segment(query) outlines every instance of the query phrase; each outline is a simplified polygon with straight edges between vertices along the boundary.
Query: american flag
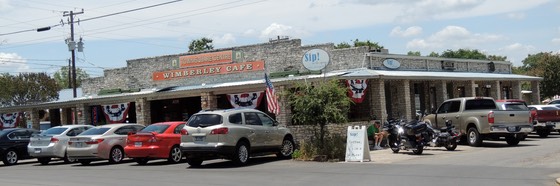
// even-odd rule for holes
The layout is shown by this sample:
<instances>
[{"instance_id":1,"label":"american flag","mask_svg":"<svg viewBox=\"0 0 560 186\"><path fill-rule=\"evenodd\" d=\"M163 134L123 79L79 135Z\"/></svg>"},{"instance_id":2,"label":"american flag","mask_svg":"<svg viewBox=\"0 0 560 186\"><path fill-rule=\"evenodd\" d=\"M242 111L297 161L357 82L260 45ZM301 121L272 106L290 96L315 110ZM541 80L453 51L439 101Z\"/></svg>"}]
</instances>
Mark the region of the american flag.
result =
<instances>
[{"instance_id":1,"label":"american flag","mask_svg":"<svg viewBox=\"0 0 560 186\"><path fill-rule=\"evenodd\" d=\"M265 72L266 95L268 106L268 110L270 113L277 114L279 113L279 107L277 99L275 94L275 90L274 87L267 74Z\"/></svg>"}]
</instances>

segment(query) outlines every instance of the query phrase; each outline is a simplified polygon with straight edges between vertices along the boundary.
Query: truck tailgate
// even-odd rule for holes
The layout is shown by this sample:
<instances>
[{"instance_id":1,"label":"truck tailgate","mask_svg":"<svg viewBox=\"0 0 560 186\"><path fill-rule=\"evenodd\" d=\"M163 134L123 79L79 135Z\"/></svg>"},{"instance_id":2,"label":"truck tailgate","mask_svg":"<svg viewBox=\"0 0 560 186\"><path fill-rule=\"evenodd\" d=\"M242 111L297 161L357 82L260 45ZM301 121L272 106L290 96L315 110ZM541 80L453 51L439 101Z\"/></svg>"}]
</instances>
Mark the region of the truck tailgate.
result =
<instances>
[{"instance_id":1,"label":"truck tailgate","mask_svg":"<svg viewBox=\"0 0 560 186\"><path fill-rule=\"evenodd\" d=\"M540 122L548 122L546 121L556 122L560 121L560 110L537 110L537 116L536 120L537 120Z\"/></svg>"},{"instance_id":2,"label":"truck tailgate","mask_svg":"<svg viewBox=\"0 0 560 186\"><path fill-rule=\"evenodd\" d=\"M530 121L529 123L530 117L530 111L521 111L501 110L494 110L494 115L495 121L494 125L509 125L513 126L518 125L531 125Z\"/></svg>"}]
</instances>

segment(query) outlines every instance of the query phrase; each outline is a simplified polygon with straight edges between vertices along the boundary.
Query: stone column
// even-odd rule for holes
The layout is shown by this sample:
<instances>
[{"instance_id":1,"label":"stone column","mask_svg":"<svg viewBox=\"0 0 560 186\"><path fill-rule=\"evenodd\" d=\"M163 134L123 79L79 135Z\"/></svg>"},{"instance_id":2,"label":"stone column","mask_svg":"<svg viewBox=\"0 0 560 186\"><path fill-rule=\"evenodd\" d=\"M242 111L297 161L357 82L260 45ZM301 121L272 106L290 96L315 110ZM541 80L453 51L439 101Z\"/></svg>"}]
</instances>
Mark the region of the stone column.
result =
<instances>
[{"instance_id":1,"label":"stone column","mask_svg":"<svg viewBox=\"0 0 560 186\"><path fill-rule=\"evenodd\" d=\"M465 96L468 97L475 97L476 95L476 84L474 80L471 80L467 81L467 82L465 86Z\"/></svg>"},{"instance_id":2,"label":"stone column","mask_svg":"<svg viewBox=\"0 0 560 186\"><path fill-rule=\"evenodd\" d=\"M397 95L398 100L395 101L399 102L397 108L399 113L400 111L400 117L404 117L405 120L410 121L413 117L410 108L412 105L410 99L411 101L410 86L410 80L401 80L402 84L399 86L397 86Z\"/></svg>"},{"instance_id":3,"label":"stone column","mask_svg":"<svg viewBox=\"0 0 560 186\"><path fill-rule=\"evenodd\" d=\"M136 109L136 120L138 124L147 125L151 123L151 105L149 101L148 102L146 98L140 98L136 100L136 105L135 103Z\"/></svg>"},{"instance_id":4,"label":"stone column","mask_svg":"<svg viewBox=\"0 0 560 186\"><path fill-rule=\"evenodd\" d=\"M40 118L41 120L39 112L37 109L33 109L27 112L30 112L30 116L32 124L32 128L38 130L40 130Z\"/></svg>"},{"instance_id":5,"label":"stone column","mask_svg":"<svg viewBox=\"0 0 560 186\"><path fill-rule=\"evenodd\" d=\"M213 92L202 92L201 95L201 106L202 110L216 109L217 107L217 99Z\"/></svg>"},{"instance_id":6,"label":"stone column","mask_svg":"<svg viewBox=\"0 0 560 186\"><path fill-rule=\"evenodd\" d=\"M541 104L540 91L539 85L539 81L531 81L531 88L532 92L531 96L532 100L531 98L532 103L530 104Z\"/></svg>"},{"instance_id":7,"label":"stone column","mask_svg":"<svg viewBox=\"0 0 560 186\"><path fill-rule=\"evenodd\" d=\"M62 125L69 124L72 122L69 119L70 114L71 116L70 108L61 108L62 112L60 114L61 119L61 123Z\"/></svg>"},{"instance_id":8,"label":"stone column","mask_svg":"<svg viewBox=\"0 0 560 186\"><path fill-rule=\"evenodd\" d=\"M384 80L380 79L369 79L370 83L368 88L370 89L370 93L365 94L369 96L371 101L369 102L372 113L371 114L375 115L377 119L382 121L383 122L387 120L388 118L386 106L385 89L385 84Z\"/></svg>"},{"instance_id":9,"label":"stone column","mask_svg":"<svg viewBox=\"0 0 560 186\"><path fill-rule=\"evenodd\" d=\"M78 113L76 122L73 124L92 124L91 111L88 104L77 104L76 107L75 111Z\"/></svg>"},{"instance_id":10,"label":"stone column","mask_svg":"<svg viewBox=\"0 0 560 186\"><path fill-rule=\"evenodd\" d=\"M288 101L285 97L280 94L281 93L285 91L286 91L287 87L285 86L277 86L279 87L275 87L277 95L276 94L277 98L280 112L276 116L276 120L281 124L287 125L288 126L292 125L291 120L292 115L291 110L289 106Z\"/></svg>"},{"instance_id":11,"label":"stone column","mask_svg":"<svg viewBox=\"0 0 560 186\"><path fill-rule=\"evenodd\" d=\"M512 88L512 99L522 99L521 86L521 81L513 81L511 82Z\"/></svg>"},{"instance_id":12,"label":"stone column","mask_svg":"<svg viewBox=\"0 0 560 186\"><path fill-rule=\"evenodd\" d=\"M500 81L494 81L491 85L490 96L494 98L495 99L501 99L501 90Z\"/></svg>"},{"instance_id":13,"label":"stone column","mask_svg":"<svg viewBox=\"0 0 560 186\"><path fill-rule=\"evenodd\" d=\"M450 98L448 98L447 87L447 81L440 81L435 83L436 93L436 107L438 106L446 100Z\"/></svg>"}]
</instances>

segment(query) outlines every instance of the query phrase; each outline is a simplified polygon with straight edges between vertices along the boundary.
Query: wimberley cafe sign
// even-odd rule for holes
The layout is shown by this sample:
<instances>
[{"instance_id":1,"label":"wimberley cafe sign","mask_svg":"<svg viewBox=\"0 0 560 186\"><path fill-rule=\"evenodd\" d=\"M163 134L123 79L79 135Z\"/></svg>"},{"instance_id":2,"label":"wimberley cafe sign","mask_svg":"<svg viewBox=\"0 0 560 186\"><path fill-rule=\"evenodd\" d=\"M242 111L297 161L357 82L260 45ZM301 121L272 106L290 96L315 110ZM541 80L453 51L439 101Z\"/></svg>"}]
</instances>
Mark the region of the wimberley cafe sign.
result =
<instances>
[{"instance_id":1,"label":"wimberley cafe sign","mask_svg":"<svg viewBox=\"0 0 560 186\"><path fill-rule=\"evenodd\" d=\"M234 60L242 55L238 52L235 53L230 50L228 51L224 51L212 53L207 53L194 55L182 56L179 59L180 62L179 69L157 72L153 72L153 80L156 81L176 79L183 78L187 78L199 76L210 75L224 74L239 73L257 71L264 71L264 61L255 61L234 63Z\"/></svg>"}]
</instances>

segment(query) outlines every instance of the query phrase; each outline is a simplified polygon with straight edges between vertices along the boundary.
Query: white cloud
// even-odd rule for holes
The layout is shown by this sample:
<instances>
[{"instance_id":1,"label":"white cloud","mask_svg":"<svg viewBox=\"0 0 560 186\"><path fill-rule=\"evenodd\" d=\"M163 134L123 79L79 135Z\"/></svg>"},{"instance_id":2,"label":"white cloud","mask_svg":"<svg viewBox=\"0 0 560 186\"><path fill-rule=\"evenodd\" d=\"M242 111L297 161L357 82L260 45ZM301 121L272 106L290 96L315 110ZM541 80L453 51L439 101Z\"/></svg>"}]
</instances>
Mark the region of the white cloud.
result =
<instances>
[{"instance_id":1,"label":"white cloud","mask_svg":"<svg viewBox=\"0 0 560 186\"><path fill-rule=\"evenodd\" d=\"M489 43L505 39L505 37L501 35L491 34L476 33L472 33L464 27L456 26L448 26L443 29L433 34L427 38L423 39L414 39L407 43L406 47L409 49L422 49L426 48L433 49L447 49L451 48L455 49L460 48L475 48L485 43Z\"/></svg>"},{"instance_id":2,"label":"white cloud","mask_svg":"<svg viewBox=\"0 0 560 186\"><path fill-rule=\"evenodd\" d=\"M550 41L554 44L560 44L560 38L554 38Z\"/></svg>"},{"instance_id":3,"label":"white cloud","mask_svg":"<svg viewBox=\"0 0 560 186\"><path fill-rule=\"evenodd\" d=\"M530 52L535 50L537 48L531 45L524 45L520 43L514 43L509 45L508 45L502 48L500 48L500 50L511 51L521 51Z\"/></svg>"},{"instance_id":4,"label":"white cloud","mask_svg":"<svg viewBox=\"0 0 560 186\"><path fill-rule=\"evenodd\" d=\"M293 37L300 38L304 36L309 35L306 31L299 29L293 28L292 26L288 26L276 23L272 23L271 25L266 28L262 31L261 30L260 38L263 39L275 38L278 36L288 36Z\"/></svg>"},{"instance_id":5,"label":"white cloud","mask_svg":"<svg viewBox=\"0 0 560 186\"><path fill-rule=\"evenodd\" d=\"M407 29L403 31L400 26L396 26L398 27L393 28L390 34L390 36L406 37L415 36L421 34L423 30L421 27L417 26L408 27Z\"/></svg>"},{"instance_id":6,"label":"white cloud","mask_svg":"<svg viewBox=\"0 0 560 186\"><path fill-rule=\"evenodd\" d=\"M13 9L13 7L10 3L10 0L0 0L0 13L5 11L9 11L9 10Z\"/></svg>"},{"instance_id":7,"label":"white cloud","mask_svg":"<svg viewBox=\"0 0 560 186\"><path fill-rule=\"evenodd\" d=\"M217 45L224 46L230 45L236 42L236 39L232 34L228 33L218 37L215 37L209 36L213 39L213 43Z\"/></svg>"},{"instance_id":8,"label":"white cloud","mask_svg":"<svg viewBox=\"0 0 560 186\"><path fill-rule=\"evenodd\" d=\"M1 73L12 73L27 72L29 71L29 67L24 58L15 53L0 53L0 69L9 69L9 71L5 71L0 72Z\"/></svg>"},{"instance_id":9,"label":"white cloud","mask_svg":"<svg viewBox=\"0 0 560 186\"><path fill-rule=\"evenodd\" d=\"M507 16L509 18L519 20L524 19L526 15L523 13L515 13L511 12L513 13L508 13Z\"/></svg>"}]
</instances>

